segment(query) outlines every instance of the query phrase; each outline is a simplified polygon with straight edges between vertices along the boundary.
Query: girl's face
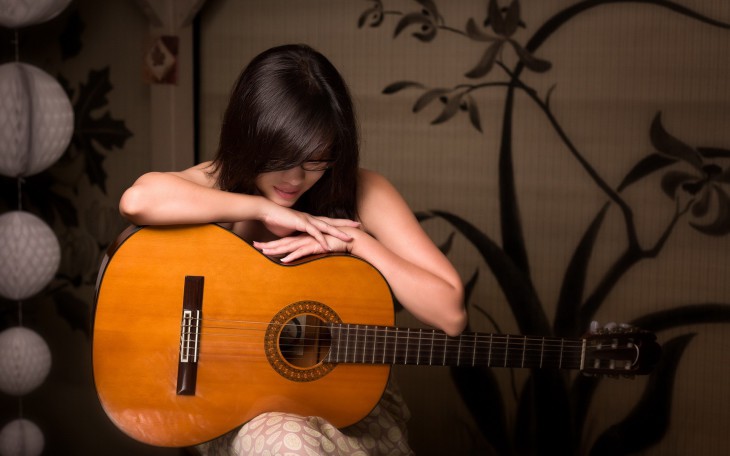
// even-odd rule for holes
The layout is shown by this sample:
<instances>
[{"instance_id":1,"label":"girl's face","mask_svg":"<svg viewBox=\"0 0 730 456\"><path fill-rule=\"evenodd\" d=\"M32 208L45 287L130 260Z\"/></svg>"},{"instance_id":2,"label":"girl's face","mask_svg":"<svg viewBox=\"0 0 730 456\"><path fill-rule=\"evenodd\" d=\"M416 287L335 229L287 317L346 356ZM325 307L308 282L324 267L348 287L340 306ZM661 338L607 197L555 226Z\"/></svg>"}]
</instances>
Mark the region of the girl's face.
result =
<instances>
[{"instance_id":1,"label":"girl's face","mask_svg":"<svg viewBox=\"0 0 730 456\"><path fill-rule=\"evenodd\" d=\"M296 166L289 169L278 171L266 172L258 175L255 180L256 186L261 195L281 206L288 207L292 207L300 197L316 183L324 174L325 170L316 170L312 171L306 170L301 166Z\"/></svg>"}]
</instances>

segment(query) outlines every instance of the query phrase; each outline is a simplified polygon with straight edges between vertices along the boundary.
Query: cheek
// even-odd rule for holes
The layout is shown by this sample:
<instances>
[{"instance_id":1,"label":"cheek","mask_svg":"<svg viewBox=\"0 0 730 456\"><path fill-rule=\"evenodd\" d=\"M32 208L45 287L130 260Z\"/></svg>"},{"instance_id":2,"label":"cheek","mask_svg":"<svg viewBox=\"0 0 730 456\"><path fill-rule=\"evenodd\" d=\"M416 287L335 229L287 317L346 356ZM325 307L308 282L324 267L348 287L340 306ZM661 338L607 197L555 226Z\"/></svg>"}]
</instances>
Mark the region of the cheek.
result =
<instances>
[{"instance_id":1,"label":"cheek","mask_svg":"<svg viewBox=\"0 0 730 456\"><path fill-rule=\"evenodd\" d=\"M275 179L274 173L268 172L270 173L264 173L257 176L255 180L255 185L258 191L261 192L261 190L266 188L272 185L272 183Z\"/></svg>"},{"instance_id":2,"label":"cheek","mask_svg":"<svg viewBox=\"0 0 730 456\"><path fill-rule=\"evenodd\" d=\"M261 189L263 188L264 184L264 179L260 176L255 179L255 187L257 192L260 193L261 193Z\"/></svg>"}]
</instances>

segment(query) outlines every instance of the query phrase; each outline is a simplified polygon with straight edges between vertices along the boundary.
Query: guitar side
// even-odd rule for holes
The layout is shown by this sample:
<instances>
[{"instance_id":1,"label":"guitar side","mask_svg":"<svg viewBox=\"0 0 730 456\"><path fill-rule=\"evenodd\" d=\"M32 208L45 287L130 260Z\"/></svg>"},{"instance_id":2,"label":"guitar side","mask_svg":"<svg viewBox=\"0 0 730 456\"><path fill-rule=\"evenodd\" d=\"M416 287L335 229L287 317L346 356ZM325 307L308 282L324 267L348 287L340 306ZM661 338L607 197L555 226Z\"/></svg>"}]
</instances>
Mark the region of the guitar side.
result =
<instances>
[{"instance_id":1,"label":"guitar side","mask_svg":"<svg viewBox=\"0 0 730 456\"><path fill-rule=\"evenodd\" d=\"M266 340L267 328L278 312L293 303L303 301L321 303L333 309L342 321L368 325L393 325L392 296L387 284L378 271L362 260L346 255L326 256L286 267L262 255L233 233L217 225L165 227L146 227L127 235L104 264L98 281L93 333L93 369L98 396L107 415L123 431L136 440L159 446L188 446L213 439L266 411L283 411L296 414L323 416L339 428L355 423L368 414L381 398L389 373L389 367L351 364L338 365L318 379L288 378L275 370L265 352L273 348ZM178 395L178 370L181 340L181 316L186 276L203 277L202 305L203 325L199 342L199 356L194 394Z\"/></svg>"}]
</instances>

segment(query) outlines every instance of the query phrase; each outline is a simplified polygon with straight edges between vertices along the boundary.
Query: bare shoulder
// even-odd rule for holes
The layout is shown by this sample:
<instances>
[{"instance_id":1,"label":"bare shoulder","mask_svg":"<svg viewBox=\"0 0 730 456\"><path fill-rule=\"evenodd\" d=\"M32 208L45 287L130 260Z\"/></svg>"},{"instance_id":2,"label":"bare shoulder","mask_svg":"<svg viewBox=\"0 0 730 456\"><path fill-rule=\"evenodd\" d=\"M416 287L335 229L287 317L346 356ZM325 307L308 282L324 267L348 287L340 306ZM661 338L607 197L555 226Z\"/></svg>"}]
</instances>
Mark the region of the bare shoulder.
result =
<instances>
[{"instance_id":1,"label":"bare shoulder","mask_svg":"<svg viewBox=\"0 0 730 456\"><path fill-rule=\"evenodd\" d=\"M217 172L212 162L208 161L194 166L185 170L177 172L170 173L179 177L200 185L212 188L215 187L217 180Z\"/></svg>"},{"instance_id":2,"label":"bare shoulder","mask_svg":"<svg viewBox=\"0 0 730 456\"><path fill-rule=\"evenodd\" d=\"M361 196L363 198L382 197L390 193L394 193L399 196L398 191L388 179L382 175L374 171L362 168L359 171L359 181Z\"/></svg>"},{"instance_id":3,"label":"bare shoulder","mask_svg":"<svg viewBox=\"0 0 730 456\"><path fill-rule=\"evenodd\" d=\"M361 169L359 175L360 180L359 185L358 214L366 230L377 230L387 225L386 220L389 224L398 223L414 223L415 219L407 203L393 184L384 176L371 170Z\"/></svg>"}]
</instances>

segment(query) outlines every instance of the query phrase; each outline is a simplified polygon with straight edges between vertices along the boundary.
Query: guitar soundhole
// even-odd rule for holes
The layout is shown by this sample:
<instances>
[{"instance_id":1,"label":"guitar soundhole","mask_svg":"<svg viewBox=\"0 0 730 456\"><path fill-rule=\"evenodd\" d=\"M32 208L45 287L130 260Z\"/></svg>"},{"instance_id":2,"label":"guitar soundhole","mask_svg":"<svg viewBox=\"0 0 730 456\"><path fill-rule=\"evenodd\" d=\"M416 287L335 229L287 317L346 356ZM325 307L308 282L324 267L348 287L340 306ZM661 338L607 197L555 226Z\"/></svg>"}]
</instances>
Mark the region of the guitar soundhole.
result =
<instances>
[{"instance_id":1,"label":"guitar soundhole","mask_svg":"<svg viewBox=\"0 0 730 456\"><path fill-rule=\"evenodd\" d=\"M284 359L294 366L300 368L310 368L316 366L327 356L331 342L330 332L324 321L313 315L300 315L288 321L282 329L279 339L279 349Z\"/></svg>"},{"instance_id":2,"label":"guitar soundhole","mask_svg":"<svg viewBox=\"0 0 730 456\"><path fill-rule=\"evenodd\" d=\"M269 325L266 334L265 346L267 358L274 369L285 378L295 381L314 381L324 376L334 368L335 364L324 361L329 353L331 342L331 337L328 323L341 323L340 319L332 309L321 303L313 301L301 301L289 305L276 314Z\"/></svg>"}]
</instances>

